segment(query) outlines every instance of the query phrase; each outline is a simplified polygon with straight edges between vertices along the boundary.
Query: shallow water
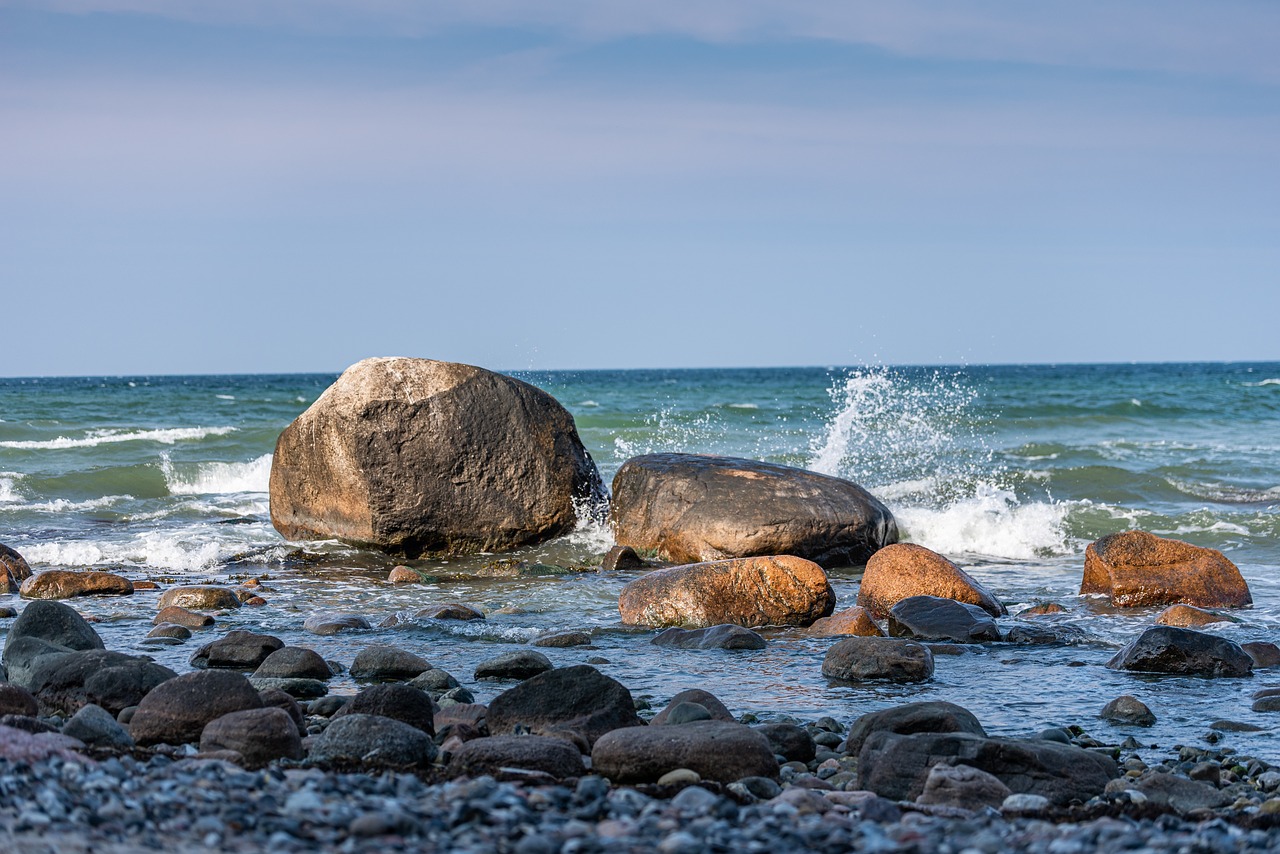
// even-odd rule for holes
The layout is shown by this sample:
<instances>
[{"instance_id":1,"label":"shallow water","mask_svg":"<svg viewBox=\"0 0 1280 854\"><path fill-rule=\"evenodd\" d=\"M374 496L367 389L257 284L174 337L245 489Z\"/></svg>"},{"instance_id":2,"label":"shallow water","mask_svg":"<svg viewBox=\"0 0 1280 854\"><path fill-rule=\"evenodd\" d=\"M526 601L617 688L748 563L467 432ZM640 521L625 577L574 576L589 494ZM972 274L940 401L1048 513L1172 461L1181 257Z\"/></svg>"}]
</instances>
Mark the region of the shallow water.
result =
<instances>
[{"instance_id":1,"label":"shallow water","mask_svg":"<svg viewBox=\"0 0 1280 854\"><path fill-rule=\"evenodd\" d=\"M797 630L770 630L768 650L736 653L660 650L618 621L617 592L634 574L605 575L592 567L611 543L607 529L592 527L520 554L413 563L436 582L392 588L384 580L393 560L331 542L285 543L268 523L266 486L277 433L333 380L333 375L0 380L0 540L22 552L35 568L109 568L167 584L263 577L269 606L229 614L221 625L267 631L346 663L365 642L388 642L412 648L461 678L483 700L504 686L468 683L475 663L551 629L590 628L598 650L542 650L559 665L605 657L601 669L658 703L685 687L709 687L734 710L848 718L901 701L944 698L970 708L994 732L1023 734L1053 724L1081 724L1105 741L1130 733L1095 720L1103 703L1121 693L1134 693L1157 712L1157 727L1133 731L1142 742L1201 744L1209 722L1223 717L1274 728L1276 716L1250 712L1250 693L1280 680L1280 674L1233 680L1132 676L1102 667L1115 649L1149 625L1158 608L1116 612L1078 594L1085 544L1107 533L1137 527L1222 550L1242 568L1256 604L1214 630L1237 640L1280 640L1280 431L1280 364L1205 365L551 372L518 374L564 402L607 481L631 455L656 451L706 452L754 457L851 477L881 496L896 514L906 538L948 554L1016 610L1025 604L1054 600L1069 608L1060 620L1085 630L1088 643L1056 647L987 645L958 656L938 656L935 680L922 686L830 687L818 673L829 640L809 639ZM76 606L98 618L109 647L144 650L180 668L198 643L156 649L137 645L149 629L157 594L141 592L128 599L78 600ZM323 639L300 631L305 615L333 608L360 612L376 624L392 612L408 619L393 628ZM425 604L465 601L490 612L484 624L417 624L410 616ZM475 573L506 557L561 568L561 574L516 578L476 578ZM1225 744L1278 761L1275 735L1227 734ZM841 608L856 599L858 568L831 573ZM339 678L334 690L354 691L355 685Z\"/></svg>"}]
</instances>

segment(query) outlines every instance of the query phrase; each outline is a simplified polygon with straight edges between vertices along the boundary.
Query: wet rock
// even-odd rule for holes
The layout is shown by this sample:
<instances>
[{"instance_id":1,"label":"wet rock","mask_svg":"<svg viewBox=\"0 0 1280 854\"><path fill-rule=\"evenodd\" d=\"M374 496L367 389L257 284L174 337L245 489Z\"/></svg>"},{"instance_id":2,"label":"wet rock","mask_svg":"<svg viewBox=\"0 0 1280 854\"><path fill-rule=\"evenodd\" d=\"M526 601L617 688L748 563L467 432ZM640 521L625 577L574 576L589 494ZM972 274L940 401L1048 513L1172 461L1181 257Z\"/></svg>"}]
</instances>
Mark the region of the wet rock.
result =
<instances>
[{"instance_id":1,"label":"wet rock","mask_svg":"<svg viewBox=\"0 0 1280 854\"><path fill-rule=\"evenodd\" d=\"M1013 792L1040 795L1059 807L1074 800L1085 801L1102 793L1108 781L1119 776L1119 770L1112 758L1084 749L1049 741L989 738L967 733L920 733L904 735L879 730L871 734L864 742L858 757L858 786L892 800L913 800L922 793L930 769L939 763L974 767L998 778Z\"/></svg>"},{"instance_id":2,"label":"wet rock","mask_svg":"<svg viewBox=\"0 0 1280 854\"><path fill-rule=\"evenodd\" d=\"M429 735L434 735L434 719L437 709L431 697L424 692L403 683L385 683L366 688L357 694L351 702L335 713L335 718L351 714L379 716L396 720L421 730Z\"/></svg>"},{"instance_id":3,"label":"wet rock","mask_svg":"<svg viewBox=\"0 0 1280 854\"><path fill-rule=\"evenodd\" d=\"M1209 724L1210 730L1214 730L1222 732L1260 732L1265 730L1265 728L1250 723L1227 720L1215 720Z\"/></svg>"},{"instance_id":4,"label":"wet rock","mask_svg":"<svg viewBox=\"0 0 1280 854\"><path fill-rule=\"evenodd\" d=\"M131 750L134 746L134 741L127 731L110 712L94 704L83 705L67 722L62 729L62 734L76 739L91 747Z\"/></svg>"},{"instance_id":5,"label":"wet rock","mask_svg":"<svg viewBox=\"0 0 1280 854\"><path fill-rule=\"evenodd\" d=\"M255 670L273 653L284 647L284 642L278 637L241 630L233 630L219 638L202 646L191 656L190 663L193 667L224 668L246 670Z\"/></svg>"},{"instance_id":6,"label":"wet rock","mask_svg":"<svg viewBox=\"0 0 1280 854\"><path fill-rule=\"evenodd\" d=\"M216 622L212 616L196 613L184 608L176 606L170 606L162 609L153 620L153 625L172 624L194 629L211 626Z\"/></svg>"},{"instance_id":7,"label":"wet rock","mask_svg":"<svg viewBox=\"0 0 1280 854\"><path fill-rule=\"evenodd\" d=\"M0 606L0 619L10 619L16 617L18 613L16 609L8 606Z\"/></svg>"},{"instance_id":8,"label":"wet rock","mask_svg":"<svg viewBox=\"0 0 1280 854\"><path fill-rule=\"evenodd\" d=\"M25 687L6 682L0 682L0 715L6 715L10 714L35 717L38 713L38 707L36 699Z\"/></svg>"},{"instance_id":9,"label":"wet rock","mask_svg":"<svg viewBox=\"0 0 1280 854\"><path fill-rule=\"evenodd\" d=\"M523 680L551 670L554 666L545 655L531 650L518 650L501 654L480 663L474 671L474 679Z\"/></svg>"},{"instance_id":10,"label":"wet rock","mask_svg":"<svg viewBox=\"0 0 1280 854\"><path fill-rule=\"evenodd\" d=\"M1037 625L1015 625L1010 627L1004 639L1010 643L1026 645L1061 645L1082 643L1086 638L1085 633L1077 627L1061 625L1057 626Z\"/></svg>"},{"instance_id":11,"label":"wet rock","mask_svg":"<svg viewBox=\"0 0 1280 854\"><path fill-rule=\"evenodd\" d=\"M323 698L316 699L306 704L307 714L330 718L344 707L350 703L351 699L347 697L335 696L327 696Z\"/></svg>"},{"instance_id":12,"label":"wet rock","mask_svg":"<svg viewBox=\"0 0 1280 854\"><path fill-rule=\"evenodd\" d=\"M917 682L929 679L934 671L933 655L926 647L913 641L890 638L868 637L849 637L839 641L828 650L822 666L822 676L843 682L858 682L869 680L904 682Z\"/></svg>"},{"instance_id":13,"label":"wet rock","mask_svg":"<svg viewBox=\"0 0 1280 854\"><path fill-rule=\"evenodd\" d=\"M416 612L415 617L421 619L456 620L466 621L473 620L484 620L485 616L482 611L462 603L446 603L426 607Z\"/></svg>"},{"instance_id":14,"label":"wet rock","mask_svg":"<svg viewBox=\"0 0 1280 854\"><path fill-rule=\"evenodd\" d=\"M322 681L327 680L333 675L328 663L317 653L309 648L289 646L285 646L270 653L259 665L252 675L256 678L288 678L318 680Z\"/></svg>"},{"instance_id":15,"label":"wet rock","mask_svg":"<svg viewBox=\"0 0 1280 854\"><path fill-rule=\"evenodd\" d=\"M811 561L784 555L747 558L692 564L653 571L627 584L620 593L619 607L624 622L632 625L705 627L728 623L747 627L770 625L807 625L832 612L836 600L824 569Z\"/></svg>"},{"instance_id":16,"label":"wet rock","mask_svg":"<svg viewBox=\"0 0 1280 854\"><path fill-rule=\"evenodd\" d=\"M647 568L653 565L639 557L635 550L628 546L615 545L603 556L601 569L606 572Z\"/></svg>"},{"instance_id":17,"label":"wet rock","mask_svg":"<svg viewBox=\"0 0 1280 854\"><path fill-rule=\"evenodd\" d=\"M1280 711L1280 696L1270 696L1268 697L1262 697L1254 701L1251 706L1251 710L1257 712L1275 712Z\"/></svg>"},{"instance_id":18,"label":"wet rock","mask_svg":"<svg viewBox=\"0 0 1280 854\"><path fill-rule=\"evenodd\" d=\"M770 743L764 735L742 724L710 720L675 726L618 728L601 736L595 743L591 753L593 770L618 784L655 782L668 772L683 768L692 770L705 779L727 783L749 776L777 777L779 772Z\"/></svg>"},{"instance_id":19,"label":"wet rock","mask_svg":"<svg viewBox=\"0 0 1280 854\"><path fill-rule=\"evenodd\" d=\"M496 735L514 734L518 726L536 734L553 735L577 734L590 745L606 732L623 727L637 727L643 723L636 714L632 695L623 685L586 664L554 669L528 679L497 696L489 705L487 721L490 731Z\"/></svg>"},{"instance_id":20,"label":"wet rock","mask_svg":"<svg viewBox=\"0 0 1280 854\"><path fill-rule=\"evenodd\" d=\"M875 616L884 618L899 601L916 596L929 596L949 599L977 606L993 616L1006 615L1006 609L990 592L947 558L919 545L896 542L878 551L868 559L859 589L857 604L866 608Z\"/></svg>"},{"instance_id":21,"label":"wet rock","mask_svg":"<svg viewBox=\"0 0 1280 854\"><path fill-rule=\"evenodd\" d=\"M134 593L134 585L126 578L111 572L93 571L80 572L61 570L50 570L30 577L22 582L19 592L23 599L45 599L58 600L82 596L101 595L128 595Z\"/></svg>"},{"instance_id":22,"label":"wet rock","mask_svg":"<svg viewBox=\"0 0 1280 854\"><path fill-rule=\"evenodd\" d=\"M683 454L652 454L627 460L614 478L611 517L618 545L655 551L660 558L682 564L752 556L793 555L828 567L863 564L876 550L898 539L897 525L887 507L855 483L805 470L747 459Z\"/></svg>"},{"instance_id":23,"label":"wet rock","mask_svg":"<svg viewBox=\"0 0 1280 854\"><path fill-rule=\"evenodd\" d=\"M270 481L272 523L288 540L334 538L410 557L509 550L569 533L577 523L576 502L603 500L605 492L597 470L579 438L571 415L548 394L521 381L471 366L422 359L372 358L350 366L322 396L280 434L273 458Z\"/></svg>"},{"instance_id":24,"label":"wet rock","mask_svg":"<svg viewBox=\"0 0 1280 854\"><path fill-rule=\"evenodd\" d=\"M275 677L264 677L258 676L256 674L249 677L251 685L260 692L271 690L281 691L297 699L310 699L321 698L328 694L328 686L324 681L307 678Z\"/></svg>"},{"instance_id":25,"label":"wet rock","mask_svg":"<svg viewBox=\"0 0 1280 854\"><path fill-rule=\"evenodd\" d=\"M45 708L71 715L86 704L96 704L114 715L126 708L136 704L152 689L175 676L173 671L142 656L133 656L105 650L84 650L39 658L31 667L29 687Z\"/></svg>"},{"instance_id":26,"label":"wet rock","mask_svg":"<svg viewBox=\"0 0 1280 854\"><path fill-rule=\"evenodd\" d=\"M871 637L884 636L884 632L872 618L868 610L860 606L855 606L817 620L808 627L807 633L814 636L824 637L835 636L856 636Z\"/></svg>"},{"instance_id":27,"label":"wet rock","mask_svg":"<svg viewBox=\"0 0 1280 854\"><path fill-rule=\"evenodd\" d=\"M583 776L586 772L582 756L572 742L563 739L543 736L492 736L465 741L453 754L448 765L448 772L454 776L477 777L483 775L500 776L504 769L541 772L557 779Z\"/></svg>"},{"instance_id":28,"label":"wet rock","mask_svg":"<svg viewBox=\"0 0 1280 854\"><path fill-rule=\"evenodd\" d=\"M890 636L947 641L958 643L976 643L1001 640L999 629L989 615L979 607L939 597L929 596L914 596L900 601L891 608L888 617L888 632Z\"/></svg>"},{"instance_id":29,"label":"wet rock","mask_svg":"<svg viewBox=\"0 0 1280 854\"><path fill-rule=\"evenodd\" d=\"M1017 616L1021 618L1032 618L1066 613L1067 609L1057 603L1050 602L1035 605L1018 612Z\"/></svg>"},{"instance_id":30,"label":"wet rock","mask_svg":"<svg viewBox=\"0 0 1280 854\"><path fill-rule=\"evenodd\" d=\"M1152 726L1156 721L1156 717L1147 706L1135 697L1128 695L1123 695L1108 702L1101 711L1100 717L1112 723L1145 726Z\"/></svg>"},{"instance_id":31,"label":"wet rock","mask_svg":"<svg viewBox=\"0 0 1280 854\"><path fill-rule=\"evenodd\" d=\"M199 748L202 753L224 750L234 751L242 756L246 764L252 767L262 766L276 759L302 759L304 755L297 726L286 710L272 706L228 713L211 721L204 727L199 740Z\"/></svg>"},{"instance_id":32,"label":"wet rock","mask_svg":"<svg viewBox=\"0 0 1280 854\"><path fill-rule=\"evenodd\" d=\"M700 706L708 711L711 719L732 722L736 720L730 711L720 700L710 693L701 689L690 689L678 693L669 702L650 722L650 726L659 726L667 724L676 709L682 705L688 704Z\"/></svg>"},{"instance_id":33,"label":"wet rock","mask_svg":"<svg viewBox=\"0 0 1280 854\"><path fill-rule=\"evenodd\" d=\"M310 750L309 759L314 762L357 762L377 766L403 767L426 766L436 757L437 749L431 737L423 730L400 721L376 715L362 714L349 714L335 719L315 740Z\"/></svg>"},{"instance_id":34,"label":"wet rock","mask_svg":"<svg viewBox=\"0 0 1280 854\"><path fill-rule=\"evenodd\" d=\"M1168 607L1158 615L1155 621L1156 625L1162 625L1189 628L1194 628L1222 622L1238 622L1237 618L1193 606L1182 604L1176 604Z\"/></svg>"},{"instance_id":35,"label":"wet rock","mask_svg":"<svg viewBox=\"0 0 1280 854\"><path fill-rule=\"evenodd\" d=\"M1087 549L1080 594L1107 594L1115 607L1131 607L1183 603L1204 608L1223 607L1243 607L1252 603L1248 587L1236 566L1218 551L1201 547L1135 530L1106 536L1092 543Z\"/></svg>"},{"instance_id":36,"label":"wet rock","mask_svg":"<svg viewBox=\"0 0 1280 854\"><path fill-rule=\"evenodd\" d=\"M177 607L189 610L232 610L241 607L241 602L233 590L216 586L198 585L174 587L162 593L158 602L158 608L162 611L170 607ZM173 618L166 618L167 622L183 623Z\"/></svg>"},{"instance_id":37,"label":"wet rock","mask_svg":"<svg viewBox=\"0 0 1280 854\"><path fill-rule=\"evenodd\" d=\"M0 544L0 593L9 593L18 591L22 582L31 577L32 573L29 565L20 553L4 544Z\"/></svg>"},{"instance_id":38,"label":"wet rock","mask_svg":"<svg viewBox=\"0 0 1280 854\"><path fill-rule=\"evenodd\" d=\"M187 627L175 624L163 623L154 627L152 631L148 633L147 638L167 638L179 640L184 640L189 639L192 635L191 630Z\"/></svg>"},{"instance_id":39,"label":"wet rock","mask_svg":"<svg viewBox=\"0 0 1280 854\"><path fill-rule=\"evenodd\" d=\"M416 571L406 566L395 566L390 572L388 576L388 582L392 584L407 584L420 583L423 577Z\"/></svg>"},{"instance_id":40,"label":"wet rock","mask_svg":"<svg viewBox=\"0 0 1280 854\"><path fill-rule=\"evenodd\" d=\"M204 728L210 721L232 712L263 707L258 693L242 674L229 670L205 670L183 674L160 684L142 698L129 724L130 733L138 744L147 745L160 743L181 744L197 741Z\"/></svg>"},{"instance_id":41,"label":"wet rock","mask_svg":"<svg viewBox=\"0 0 1280 854\"><path fill-rule=\"evenodd\" d=\"M668 628L653 638L651 642L656 646L683 649L700 649L751 650L763 649L767 646L765 639L757 633L738 625L723 624L718 626L696 629Z\"/></svg>"},{"instance_id":42,"label":"wet rock","mask_svg":"<svg viewBox=\"0 0 1280 854\"><path fill-rule=\"evenodd\" d=\"M862 715L850 726L846 739L846 753L857 756L868 737L875 732L887 732L904 735L920 733L965 733L985 737L986 732L974 715L961 706L943 701L926 701L901 705Z\"/></svg>"},{"instance_id":43,"label":"wet rock","mask_svg":"<svg viewBox=\"0 0 1280 854\"><path fill-rule=\"evenodd\" d=\"M1280 647L1274 643L1265 641L1242 642L1241 647L1253 660L1255 669L1265 669L1280 666Z\"/></svg>"},{"instance_id":44,"label":"wet rock","mask_svg":"<svg viewBox=\"0 0 1280 854\"><path fill-rule=\"evenodd\" d=\"M817 746L812 735L801 726L783 723L770 723L753 727L767 739L774 754L784 757L787 761L810 762L815 759Z\"/></svg>"},{"instance_id":45,"label":"wet rock","mask_svg":"<svg viewBox=\"0 0 1280 854\"><path fill-rule=\"evenodd\" d=\"M420 674L408 682L408 684L430 695L435 696L459 687L459 683L452 675L445 671L437 668L433 668Z\"/></svg>"},{"instance_id":46,"label":"wet rock","mask_svg":"<svg viewBox=\"0 0 1280 854\"><path fill-rule=\"evenodd\" d=\"M409 680L431 669L431 664L425 659L411 652L390 645L376 644L365 647L358 653L350 668L350 675L356 679L370 681L376 680L391 681L400 681Z\"/></svg>"},{"instance_id":47,"label":"wet rock","mask_svg":"<svg viewBox=\"0 0 1280 854\"><path fill-rule=\"evenodd\" d=\"M1145 773L1136 780L1122 779L1113 782L1106 788L1109 793L1131 790L1139 792L1153 805L1170 807L1181 814L1198 809L1213 809L1227 805L1234 800L1231 795L1210 785L1192 780L1170 773L1164 773L1152 770Z\"/></svg>"},{"instance_id":48,"label":"wet rock","mask_svg":"<svg viewBox=\"0 0 1280 854\"><path fill-rule=\"evenodd\" d=\"M917 804L940 805L975 811L988 807L999 807L1013 793L1000 779L991 774L967 765L952 766L940 763L932 766L928 771L921 794L916 799Z\"/></svg>"},{"instance_id":49,"label":"wet rock","mask_svg":"<svg viewBox=\"0 0 1280 854\"><path fill-rule=\"evenodd\" d=\"M1232 677L1251 676L1253 661L1238 645L1224 638L1188 629L1164 626L1157 626L1147 630L1120 650L1106 665L1110 669L1130 671Z\"/></svg>"},{"instance_id":50,"label":"wet rock","mask_svg":"<svg viewBox=\"0 0 1280 854\"><path fill-rule=\"evenodd\" d=\"M317 635L331 635L346 631L355 631L370 630L372 627L366 618L357 614L336 612L315 613L305 619L303 626L304 630Z\"/></svg>"},{"instance_id":51,"label":"wet rock","mask_svg":"<svg viewBox=\"0 0 1280 854\"><path fill-rule=\"evenodd\" d=\"M535 638L532 642L532 646L548 648L564 648L589 645L593 642L590 634L583 631L567 631L547 634Z\"/></svg>"}]
</instances>

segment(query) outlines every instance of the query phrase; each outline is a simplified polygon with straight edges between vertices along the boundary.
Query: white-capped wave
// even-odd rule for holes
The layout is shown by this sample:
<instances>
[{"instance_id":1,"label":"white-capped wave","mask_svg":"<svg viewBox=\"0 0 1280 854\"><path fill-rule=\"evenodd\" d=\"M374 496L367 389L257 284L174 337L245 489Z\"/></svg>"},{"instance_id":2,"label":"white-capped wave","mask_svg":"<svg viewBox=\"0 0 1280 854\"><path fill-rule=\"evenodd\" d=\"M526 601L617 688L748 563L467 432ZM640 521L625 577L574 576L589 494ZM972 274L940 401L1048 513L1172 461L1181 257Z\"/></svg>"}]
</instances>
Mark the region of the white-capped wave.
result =
<instances>
[{"instance_id":1,"label":"white-capped wave","mask_svg":"<svg viewBox=\"0 0 1280 854\"><path fill-rule=\"evenodd\" d=\"M16 482L23 476L19 473L11 472L2 472L0 475L0 504L11 503L21 501L22 497L16 492Z\"/></svg>"},{"instance_id":2,"label":"white-capped wave","mask_svg":"<svg viewBox=\"0 0 1280 854\"><path fill-rule=\"evenodd\" d=\"M170 492L176 495L222 494L255 492L268 493L272 454L267 454L246 462L207 462L198 464L193 470L182 470L167 455L162 455L161 468Z\"/></svg>"},{"instance_id":3,"label":"white-capped wave","mask_svg":"<svg viewBox=\"0 0 1280 854\"><path fill-rule=\"evenodd\" d=\"M147 532L127 542L78 541L51 543L38 543L21 548L22 553L31 565L82 567L100 565L133 565L173 571L190 572L207 570L224 562L233 552L213 540L188 539L172 533Z\"/></svg>"},{"instance_id":4,"label":"white-capped wave","mask_svg":"<svg viewBox=\"0 0 1280 854\"><path fill-rule=\"evenodd\" d=\"M165 444L202 439L211 436L225 435L235 431L233 426L206 428L202 427L143 430L90 430L84 437L76 438L62 436L49 440L19 440L0 442L0 447L16 449L62 449L96 447L104 444L137 441L150 441Z\"/></svg>"},{"instance_id":5,"label":"white-capped wave","mask_svg":"<svg viewBox=\"0 0 1280 854\"><path fill-rule=\"evenodd\" d=\"M946 555L970 554L1012 559L1030 559L1071 554L1073 550L1065 526L1069 508L1065 504L1041 502L1020 503L1012 491L983 483L972 497L960 499L942 507L915 505L893 506L893 511L905 539Z\"/></svg>"},{"instance_id":6,"label":"white-capped wave","mask_svg":"<svg viewBox=\"0 0 1280 854\"><path fill-rule=\"evenodd\" d=\"M742 403L732 403L726 404L727 408L745 410L757 410L760 408L758 404L746 402Z\"/></svg>"},{"instance_id":7,"label":"white-capped wave","mask_svg":"<svg viewBox=\"0 0 1280 854\"><path fill-rule=\"evenodd\" d=\"M588 400L581 401L578 405L584 407L597 407L600 405L597 401L588 399Z\"/></svg>"},{"instance_id":8,"label":"white-capped wave","mask_svg":"<svg viewBox=\"0 0 1280 854\"><path fill-rule=\"evenodd\" d=\"M236 397L232 395L222 394L216 394L215 397L217 399L227 401L235 401Z\"/></svg>"},{"instance_id":9,"label":"white-capped wave","mask_svg":"<svg viewBox=\"0 0 1280 854\"><path fill-rule=\"evenodd\" d=\"M135 496L127 495L109 495L98 498L81 501L72 501L60 498L48 501L17 505L16 509L24 511L32 511L58 513L80 512L108 507L122 501L133 501Z\"/></svg>"},{"instance_id":10,"label":"white-capped wave","mask_svg":"<svg viewBox=\"0 0 1280 854\"><path fill-rule=\"evenodd\" d=\"M1257 382L1249 382L1243 383L1243 385L1253 387L1258 387L1274 385L1280 385L1280 378L1268 378Z\"/></svg>"}]
</instances>

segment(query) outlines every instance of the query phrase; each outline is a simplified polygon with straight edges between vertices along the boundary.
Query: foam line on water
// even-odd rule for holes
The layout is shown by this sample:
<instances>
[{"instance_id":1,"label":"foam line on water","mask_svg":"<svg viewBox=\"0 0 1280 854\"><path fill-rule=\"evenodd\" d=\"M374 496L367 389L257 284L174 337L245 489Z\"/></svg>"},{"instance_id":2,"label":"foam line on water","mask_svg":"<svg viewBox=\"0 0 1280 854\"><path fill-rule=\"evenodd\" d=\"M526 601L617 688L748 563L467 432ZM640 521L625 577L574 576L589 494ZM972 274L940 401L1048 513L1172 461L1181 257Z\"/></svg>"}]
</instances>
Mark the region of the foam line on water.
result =
<instances>
[{"instance_id":1,"label":"foam line on water","mask_svg":"<svg viewBox=\"0 0 1280 854\"><path fill-rule=\"evenodd\" d=\"M265 493L269 491L269 479L273 455L267 454L246 462L212 462L200 463L194 471L180 471L167 454L162 454L160 466L170 493L176 495L222 494L247 493Z\"/></svg>"},{"instance_id":2,"label":"foam line on water","mask_svg":"<svg viewBox=\"0 0 1280 854\"><path fill-rule=\"evenodd\" d=\"M1066 524L1070 508L1067 504L1044 502L1020 502L1013 492L990 484L981 484L974 495L941 506L911 505L894 506L893 510L905 539L946 555L968 554L1010 559L1032 559L1073 554L1076 550L1067 533Z\"/></svg>"},{"instance_id":3,"label":"foam line on water","mask_svg":"<svg viewBox=\"0 0 1280 854\"><path fill-rule=\"evenodd\" d=\"M76 438L62 436L48 440L17 440L0 442L0 447L27 450L54 450L95 447L106 444L136 441L150 441L165 444L174 444L180 441L198 440L211 436L225 435L235 431L235 427L203 427L142 430L90 430L84 437Z\"/></svg>"}]
</instances>

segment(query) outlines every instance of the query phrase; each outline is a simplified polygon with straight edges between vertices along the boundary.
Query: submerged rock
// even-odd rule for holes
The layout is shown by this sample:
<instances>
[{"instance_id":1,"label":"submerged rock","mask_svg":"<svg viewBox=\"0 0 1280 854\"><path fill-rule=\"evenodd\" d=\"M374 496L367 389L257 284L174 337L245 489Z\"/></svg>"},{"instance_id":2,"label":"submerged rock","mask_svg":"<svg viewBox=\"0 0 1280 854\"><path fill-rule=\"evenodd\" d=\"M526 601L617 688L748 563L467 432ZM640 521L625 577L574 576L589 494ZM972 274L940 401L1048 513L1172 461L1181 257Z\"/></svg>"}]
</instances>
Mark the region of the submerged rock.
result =
<instances>
[{"instance_id":1,"label":"submerged rock","mask_svg":"<svg viewBox=\"0 0 1280 854\"><path fill-rule=\"evenodd\" d=\"M679 769L690 769L705 779L727 783L751 776L777 777L779 770L771 745L764 735L742 724L711 720L703 720L677 726L635 727L614 730L603 735L596 741L591 753L593 770L617 784L653 783L669 772Z\"/></svg>"},{"instance_id":2,"label":"submerged rock","mask_svg":"<svg viewBox=\"0 0 1280 854\"><path fill-rule=\"evenodd\" d=\"M619 595L619 609L624 622L632 625L706 627L728 623L749 627L769 625L808 625L833 611L835 597L825 572L817 564L801 558L783 555L725 560L672 567L653 571L627 584Z\"/></svg>"},{"instance_id":3,"label":"submerged rock","mask_svg":"<svg viewBox=\"0 0 1280 854\"><path fill-rule=\"evenodd\" d=\"M801 469L746 459L685 454L653 454L629 459L614 477L611 517L618 545L655 551L660 558L682 564L752 556L793 555L827 566L858 565L883 546L898 541L895 518L883 504L855 483Z\"/></svg>"},{"instance_id":4,"label":"submerged rock","mask_svg":"<svg viewBox=\"0 0 1280 854\"><path fill-rule=\"evenodd\" d=\"M572 416L548 394L521 381L472 366L422 359L370 358L349 367L327 391L280 434L273 457L270 480L272 524L289 540L334 538L404 556L504 551L568 533L577 521L576 503L601 501L605 493L597 469L579 439Z\"/></svg>"},{"instance_id":5,"label":"submerged rock","mask_svg":"<svg viewBox=\"0 0 1280 854\"><path fill-rule=\"evenodd\" d=\"M1239 621L1233 617L1193 606L1182 604L1176 604L1167 608L1158 615L1155 621L1157 625L1162 625L1189 628L1196 628L1222 622L1234 623Z\"/></svg>"},{"instance_id":6,"label":"submerged rock","mask_svg":"<svg viewBox=\"0 0 1280 854\"><path fill-rule=\"evenodd\" d=\"M346 631L359 631L373 629L366 617L357 614L338 612L326 612L311 615L304 620L303 627L306 631L319 635L331 635Z\"/></svg>"},{"instance_id":7,"label":"submerged rock","mask_svg":"<svg viewBox=\"0 0 1280 854\"><path fill-rule=\"evenodd\" d=\"M23 599L49 599L58 600L82 596L101 595L128 595L134 593L134 585L126 578L114 573L98 571L79 572L62 570L50 570L30 577L22 582L19 592Z\"/></svg>"},{"instance_id":8,"label":"submerged rock","mask_svg":"<svg viewBox=\"0 0 1280 854\"><path fill-rule=\"evenodd\" d=\"M1142 726L1151 726L1157 721L1156 717L1147 706L1135 697L1128 695L1123 695L1112 700L1105 705L1100 714L1101 718L1110 722L1120 724L1130 724Z\"/></svg>"},{"instance_id":9,"label":"submerged rock","mask_svg":"<svg viewBox=\"0 0 1280 854\"><path fill-rule=\"evenodd\" d=\"M1252 603L1250 592L1237 567L1220 552L1176 540L1161 538L1147 532L1134 530L1110 535L1097 540L1087 548L1080 594L1106 594L1115 607L1131 607L1182 603L1204 607L1243 607Z\"/></svg>"},{"instance_id":10,"label":"submerged rock","mask_svg":"<svg viewBox=\"0 0 1280 854\"><path fill-rule=\"evenodd\" d=\"M1254 661L1239 645L1227 639L1189 629L1164 626L1157 626L1147 630L1120 650L1106 665L1110 669L1130 671L1232 677L1251 676Z\"/></svg>"},{"instance_id":11,"label":"submerged rock","mask_svg":"<svg viewBox=\"0 0 1280 854\"><path fill-rule=\"evenodd\" d=\"M474 620L484 620L485 616L482 612L475 608L462 603L447 603L425 607L417 612L414 617L422 619L455 620L467 621Z\"/></svg>"},{"instance_id":12,"label":"submerged rock","mask_svg":"<svg viewBox=\"0 0 1280 854\"><path fill-rule=\"evenodd\" d=\"M1007 611L995 596L947 558L917 544L896 543L879 550L867 562L858 593L857 604L866 608L875 616L884 618L893 606L906 598L922 595L945 598L978 606L993 616L1005 615Z\"/></svg>"},{"instance_id":13,"label":"submerged rock","mask_svg":"<svg viewBox=\"0 0 1280 854\"><path fill-rule=\"evenodd\" d=\"M767 646L765 639L757 633L741 626L728 624L696 629L668 628L653 638L652 643L657 646L684 649L701 649L752 650L763 649Z\"/></svg>"},{"instance_id":14,"label":"submerged rock","mask_svg":"<svg viewBox=\"0 0 1280 854\"><path fill-rule=\"evenodd\" d=\"M901 600L890 609L888 620L889 635L897 637L911 637L929 640L951 641L957 643L976 643L1002 640L997 625L984 610L976 606L941 597L918 595Z\"/></svg>"}]
</instances>

